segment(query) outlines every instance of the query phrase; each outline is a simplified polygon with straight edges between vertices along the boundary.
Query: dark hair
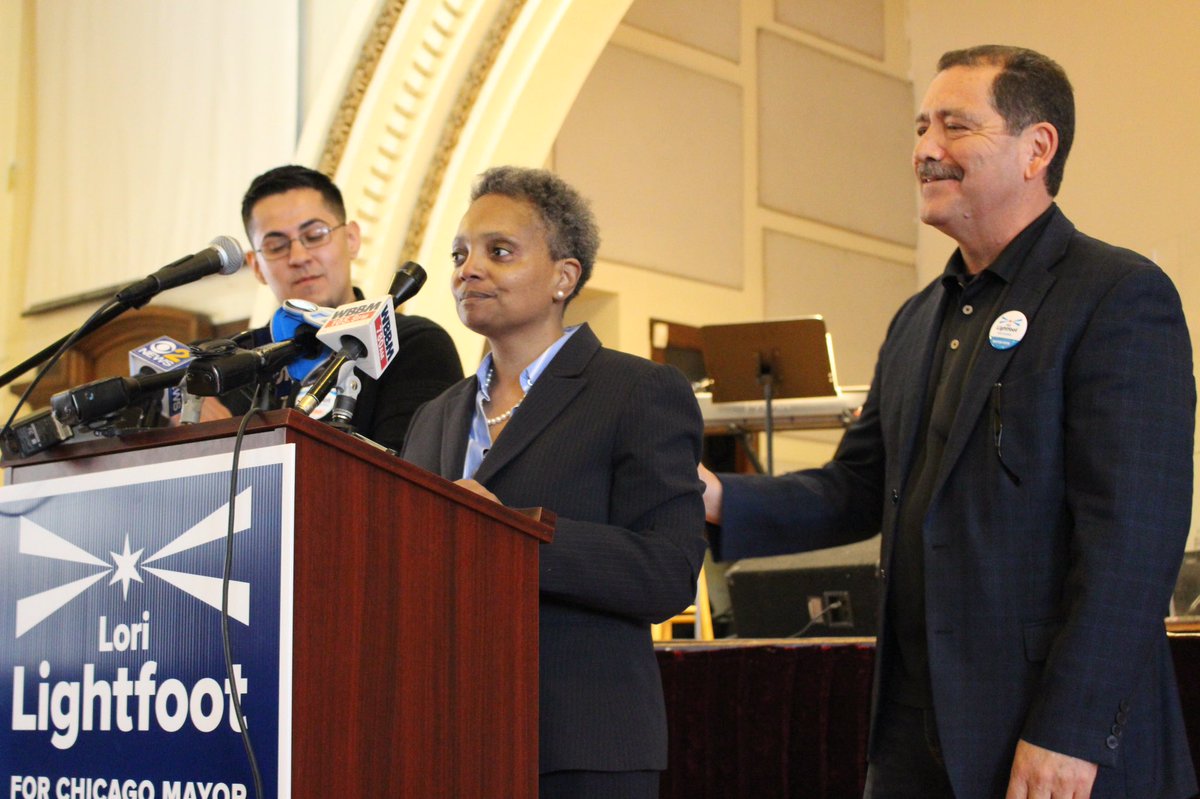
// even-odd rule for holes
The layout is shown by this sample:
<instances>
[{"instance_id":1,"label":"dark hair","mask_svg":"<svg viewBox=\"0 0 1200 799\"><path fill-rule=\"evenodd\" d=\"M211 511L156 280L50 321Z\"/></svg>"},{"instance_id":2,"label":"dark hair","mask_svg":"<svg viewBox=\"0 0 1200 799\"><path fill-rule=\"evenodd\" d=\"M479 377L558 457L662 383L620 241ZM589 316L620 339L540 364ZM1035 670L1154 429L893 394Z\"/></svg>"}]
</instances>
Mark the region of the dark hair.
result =
<instances>
[{"instance_id":1,"label":"dark hair","mask_svg":"<svg viewBox=\"0 0 1200 799\"><path fill-rule=\"evenodd\" d=\"M587 200L558 176L546 170L508 166L490 168L479 176L474 185L471 195L472 202L488 194L501 195L529 202L537 210L546 229L547 243L552 259L575 258L581 265L581 274L573 292L566 300L572 300L591 276L600 240L597 225Z\"/></svg>"},{"instance_id":2,"label":"dark hair","mask_svg":"<svg viewBox=\"0 0 1200 799\"><path fill-rule=\"evenodd\" d=\"M316 190L320 193L325 203L335 215L337 223L344 223L346 219L345 208L341 192L328 176L310 168L297 165L287 165L274 168L260 175L254 179L243 197L241 210L243 222L248 236L251 236L250 227L253 210L256 204L266 197L297 189L307 188Z\"/></svg>"},{"instance_id":3,"label":"dark hair","mask_svg":"<svg viewBox=\"0 0 1200 799\"><path fill-rule=\"evenodd\" d=\"M1032 124L1045 121L1054 126L1059 136L1058 149L1046 172L1046 186L1051 196L1056 196L1061 185L1065 164L1074 138L1075 116L1073 90L1065 72L1055 61L1035 51L1019 47L996 45L984 45L944 53L937 64L939 72L956 66L973 67L984 65L997 66L1002 68L993 81L992 101L996 110L1004 118L1009 134L1016 134Z\"/></svg>"}]
</instances>

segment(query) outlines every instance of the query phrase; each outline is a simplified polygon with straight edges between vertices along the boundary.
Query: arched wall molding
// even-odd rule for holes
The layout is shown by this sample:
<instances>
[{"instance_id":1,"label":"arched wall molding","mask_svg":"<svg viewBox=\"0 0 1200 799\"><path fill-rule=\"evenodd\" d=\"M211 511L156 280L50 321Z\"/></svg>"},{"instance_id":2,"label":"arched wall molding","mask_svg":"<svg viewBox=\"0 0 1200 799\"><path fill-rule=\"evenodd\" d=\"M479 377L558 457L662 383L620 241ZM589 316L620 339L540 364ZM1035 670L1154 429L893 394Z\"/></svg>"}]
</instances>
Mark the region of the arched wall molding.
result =
<instances>
[{"instance_id":1,"label":"arched wall molding","mask_svg":"<svg viewBox=\"0 0 1200 799\"><path fill-rule=\"evenodd\" d=\"M356 265L355 281L369 294L384 291L397 265L409 258L420 261L430 273L430 284L406 309L436 320L454 337L467 367L474 368L481 340L460 325L447 286L449 244L465 207L471 181L484 168L499 163L542 165L582 84L632 0L386 0L375 17L359 27L358 46L339 51L342 80L342 102L318 104L306 122L296 161L328 168L336 160L335 178L344 193L349 213L364 226L364 241ZM377 45L371 37L391 25L366 86L362 86L362 63ZM273 307L273 298L260 296L254 317L265 318Z\"/></svg>"},{"instance_id":2,"label":"arched wall molding","mask_svg":"<svg viewBox=\"0 0 1200 799\"><path fill-rule=\"evenodd\" d=\"M311 134L311 141L302 140L298 148L300 152L319 147L320 153L316 168L326 174L335 175L341 161L353 124L368 88L377 70L385 49L407 0L361 0L354 8L357 13L357 24L347 25L338 49L342 56L338 63L342 69L328 71L327 76L337 75L336 82L328 76L316 102L320 107L311 117L331 121L319 129L314 125L307 127L305 132ZM365 36L360 36L359 31L369 23L369 29ZM316 138L322 130L325 136Z\"/></svg>"},{"instance_id":3,"label":"arched wall molding","mask_svg":"<svg viewBox=\"0 0 1200 799\"><path fill-rule=\"evenodd\" d=\"M395 220L407 220L416 201L427 163L440 136L455 90L472 59L479 29L486 26L504 0L383 0L371 15L360 19L356 30L347 32L330 71L337 82L337 102L331 100L331 86L327 83L304 125L296 160L331 173L342 190L349 216L362 225L363 237L355 271L355 282L369 293L386 284L383 274L393 272L397 261ZM276 301L264 290L255 309L255 319L268 317Z\"/></svg>"},{"instance_id":4,"label":"arched wall molding","mask_svg":"<svg viewBox=\"0 0 1200 799\"><path fill-rule=\"evenodd\" d=\"M449 161L433 204L419 254L425 264L432 264L431 279L437 281L419 312L437 320L452 334L467 369L475 369L481 350L481 339L461 326L449 290L448 249L467 201L474 176L490 166L500 164L539 166L545 164L563 123L585 81L633 0L529 0L505 41L480 90Z\"/></svg>"}]
</instances>

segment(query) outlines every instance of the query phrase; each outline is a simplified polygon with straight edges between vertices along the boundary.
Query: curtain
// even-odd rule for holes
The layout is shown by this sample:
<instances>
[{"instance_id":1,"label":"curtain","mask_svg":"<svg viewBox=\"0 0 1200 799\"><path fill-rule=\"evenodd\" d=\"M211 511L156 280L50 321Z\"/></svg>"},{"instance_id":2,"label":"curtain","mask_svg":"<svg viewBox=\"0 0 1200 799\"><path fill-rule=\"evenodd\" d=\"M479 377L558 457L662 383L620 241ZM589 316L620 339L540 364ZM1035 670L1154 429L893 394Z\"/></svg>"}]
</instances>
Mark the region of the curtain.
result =
<instances>
[{"instance_id":1,"label":"curtain","mask_svg":"<svg viewBox=\"0 0 1200 799\"><path fill-rule=\"evenodd\" d=\"M240 198L250 180L261 171L291 160L298 134L298 0L207 0L198 3L155 0L39 0L36 8L36 147L33 208L24 307L53 302L131 281L187 254L201 250L217 235L231 235L246 244L240 220Z\"/></svg>"}]
</instances>

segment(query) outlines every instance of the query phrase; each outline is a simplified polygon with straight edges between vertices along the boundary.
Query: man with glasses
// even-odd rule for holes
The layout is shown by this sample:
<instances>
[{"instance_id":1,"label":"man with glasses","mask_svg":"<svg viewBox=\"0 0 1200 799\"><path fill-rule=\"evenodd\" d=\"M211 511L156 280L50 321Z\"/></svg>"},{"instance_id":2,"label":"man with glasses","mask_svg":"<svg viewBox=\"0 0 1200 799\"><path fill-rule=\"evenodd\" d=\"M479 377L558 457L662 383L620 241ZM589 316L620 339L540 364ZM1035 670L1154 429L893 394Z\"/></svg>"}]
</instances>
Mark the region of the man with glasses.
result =
<instances>
[{"instance_id":1,"label":"man with glasses","mask_svg":"<svg viewBox=\"0 0 1200 799\"><path fill-rule=\"evenodd\" d=\"M364 297L351 283L350 268L362 241L358 223L348 220L341 192L326 175L300 165L279 166L253 179L242 201L242 217L251 246L246 262L260 282L269 287L278 301L301 298L325 307L336 307ZM441 327L424 317L396 315L397 356L378 381L359 373L362 385L353 416L354 427L362 435L397 451L401 448L410 418L418 407L464 377L452 339ZM305 374L285 375L272 402L272 407L293 402L306 377L313 378L321 370L308 362ZM221 402L234 414L246 411L250 398L238 392L221 397ZM269 326L254 331L256 347L273 339Z\"/></svg>"}]
</instances>

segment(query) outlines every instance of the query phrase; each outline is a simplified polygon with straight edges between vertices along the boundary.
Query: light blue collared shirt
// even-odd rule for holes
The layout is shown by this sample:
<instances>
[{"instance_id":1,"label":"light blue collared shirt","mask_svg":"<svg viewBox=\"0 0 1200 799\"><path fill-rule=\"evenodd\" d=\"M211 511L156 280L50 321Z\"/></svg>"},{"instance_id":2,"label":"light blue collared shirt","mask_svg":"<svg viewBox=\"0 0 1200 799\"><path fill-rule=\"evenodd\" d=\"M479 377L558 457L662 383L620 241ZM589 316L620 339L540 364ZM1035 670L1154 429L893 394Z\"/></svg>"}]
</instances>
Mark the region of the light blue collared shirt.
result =
<instances>
[{"instance_id":1,"label":"light blue collared shirt","mask_svg":"<svg viewBox=\"0 0 1200 799\"><path fill-rule=\"evenodd\" d=\"M492 365L492 354L488 352L476 373L478 387L475 412L473 416L463 469L463 479L472 478L476 472L492 446L492 439L483 407L484 403L490 401L489 389L487 377ZM523 391L526 395L549 364L569 339L581 327L577 325L565 329L561 337L557 340L521 372L519 379Z\"/></svg>"}]
</instances>

